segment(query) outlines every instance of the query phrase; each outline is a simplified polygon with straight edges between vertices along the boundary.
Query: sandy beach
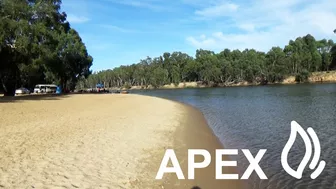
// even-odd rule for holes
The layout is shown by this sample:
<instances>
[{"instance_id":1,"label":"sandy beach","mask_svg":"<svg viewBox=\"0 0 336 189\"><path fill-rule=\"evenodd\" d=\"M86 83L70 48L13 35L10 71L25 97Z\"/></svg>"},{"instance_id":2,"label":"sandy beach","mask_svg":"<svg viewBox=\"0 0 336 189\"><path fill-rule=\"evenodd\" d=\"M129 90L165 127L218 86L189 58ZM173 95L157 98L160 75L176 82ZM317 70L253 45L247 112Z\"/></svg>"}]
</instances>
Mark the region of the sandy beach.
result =
<instances>
[{"instance_id":1,"label":"sandy beach","mask_svg":"<svg viewBox=\"0 0 336 189\"><path fill-rule=\"evenodd\" d=\"M198 186L203 189L228 188L241 188L240 183L232 181L215 181L214 149L223 148L206 123L202 114L194 108L178 103L158 98L135 95L88 94L86 95L78 95L38 97L10 98L0 97L0 187L7 188L127 188L190 188L194 186ZM163 180L154 180L166 149L174 149L186 177L187 177L187 149L194 148L208 149L213 157L211 165L205 169L196 170L195 180L177 180L176 175L165 175ZM232 173L233 169L224 170Z\"/></svg>"}]
</instances>

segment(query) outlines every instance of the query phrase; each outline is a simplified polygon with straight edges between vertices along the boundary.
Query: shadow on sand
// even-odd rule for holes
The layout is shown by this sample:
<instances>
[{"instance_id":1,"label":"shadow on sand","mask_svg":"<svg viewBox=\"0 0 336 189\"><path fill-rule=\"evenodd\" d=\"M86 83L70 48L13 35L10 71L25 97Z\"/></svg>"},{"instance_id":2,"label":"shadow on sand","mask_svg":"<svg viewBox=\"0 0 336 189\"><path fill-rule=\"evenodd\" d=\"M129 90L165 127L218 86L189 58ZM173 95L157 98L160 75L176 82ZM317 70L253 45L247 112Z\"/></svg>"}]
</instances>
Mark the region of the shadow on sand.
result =
<instances>
[{"instance_id":1,"label":"shadow on sand","mask_svg":"<svg viewBox=\"0 0 336 189\"><path fill-rule=\"evenodd\" d=\"M13 96L4 96L0 97L0 103L11 103L23 101L30 101L47 100L59 100L65 98L69 96L69 94L60 94L62 95L56 94L44 94L42 95L31 95Z\"/></svg>"},{"instance_id":2,"label":"shadow on sand","mask_svg":"<svg viewBox=\"0 0 336 189\"><path fill-rule=\"evenodd\" d=\"M195 186L190 189L202 189L200 187L196 186Z\"/></svg>"},{"instance_id":3,"label":"shadow on sand","mask_svg":"<svg viewBox=\"0 0 336 189\"><path fill-rule=\"evenodd\" d=\"M0 103L10 103L24 101L29 101L46 100L59 100L68 97L72 95L100 95L113 94L111 93L84 93L76 92L78 93L72 92L74 93L58 94L34 94L18 96L1 96L1 93L0 96Z\"/></svg>"}]
</instances>

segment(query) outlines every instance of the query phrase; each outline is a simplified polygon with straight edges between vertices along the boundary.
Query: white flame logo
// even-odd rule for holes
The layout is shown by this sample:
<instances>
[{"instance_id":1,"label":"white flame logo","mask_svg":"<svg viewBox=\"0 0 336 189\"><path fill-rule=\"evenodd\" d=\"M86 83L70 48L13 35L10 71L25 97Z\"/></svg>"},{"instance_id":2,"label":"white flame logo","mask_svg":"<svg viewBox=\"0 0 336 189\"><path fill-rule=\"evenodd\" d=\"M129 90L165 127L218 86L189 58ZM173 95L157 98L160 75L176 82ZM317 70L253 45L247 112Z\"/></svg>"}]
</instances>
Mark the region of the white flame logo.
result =
<instances>
[{"instance_id":1,"label":"white flame logo","mask_svg":"<svg viewBox=\"0 0 336 189\"><path fill-rule=\"evenodd\" d=\"M304 169L308 163L312 155L312 146L311 141L309 137L311 137L314 147L314 155L310 165L309 166L310 169L316 169L311 175L311 178L314 179L318 177L321 173L325 167L326 163L326 162L322 160L322 161L319 162L320 155L321 153L321 149L319 140L315 132L312 128L308 128L307 131L309 135L309 136L308 136L304 129L296 122L292 120L291 125L291 131L289 139L284 148L281 155L281 163L285 171L292 176L298 179L302 179L302 174ZM303 159L295 172L289 165L287 161L288 154L295 141L297 133L299 133L303 140L305 144L306 151ZM316 168L316 167L318 163L318 167Z\"/></svg>"}]
</instances>

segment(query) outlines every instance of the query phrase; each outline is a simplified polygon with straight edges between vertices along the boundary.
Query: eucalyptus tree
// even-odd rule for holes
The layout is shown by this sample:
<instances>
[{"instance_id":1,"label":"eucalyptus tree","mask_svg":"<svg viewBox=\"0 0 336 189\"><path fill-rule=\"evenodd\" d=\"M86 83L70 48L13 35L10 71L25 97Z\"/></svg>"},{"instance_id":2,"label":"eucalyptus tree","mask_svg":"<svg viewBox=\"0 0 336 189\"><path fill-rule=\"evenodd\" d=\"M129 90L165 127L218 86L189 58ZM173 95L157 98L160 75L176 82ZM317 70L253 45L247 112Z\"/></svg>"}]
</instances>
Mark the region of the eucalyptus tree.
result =
<instances>
[{"instance_id":1,"label":"eucalyptus tree","mask_svg":"<svg viewBox=\"0 0 336 189\"><path fill-rule=\"evenodd\" d=\"M290 66L287 65L286 55L284 51L279 47L273 47L266 55L266 68L267 66L266 74L267 80L272 83L275 82L281 82L284 78L285 75L288 75L290 67Z\"/></svg>"},{"instance_id":2,"label":"eucalyptus tree","mask_svg":"<svg viewBox=\"0 0 336 189\"><path fill-rule=\"evenodd\" d=\"M13 95L16 87L19 83L20 74L19 70L22 65L29 64L31 60L29 57L30 53L31 53L29 49L32 49L32 43L34 39L32 35L33 31L33 27L29 23L32 17L31 6L28 5L32 1L15 0L2 0L0 3L0 80L4 90L4 95Z\"/></svg>"},{"instance_id":3,"label":"eucalyptus tree","mask_svg":"<svg viewBox=\"0 0 336 189\"><path fill-rule=\"evenodd\" d=\"M311 72L320 71L326 71L336 68L336 47L333 41L329 39L316 40L313 36L309 34L292 40L283 48L277 47L272 47L267 53L254 50L255 49L235 50L230 50L227 48L218 53L208 50L200 49L196 50L195 58L185 53L180 52L164 53L161 56L152 58L148 57L137 64L129 66L123 66L105 72L116 80L118 80L111 85L121 87L120 83L128 82L132 85L146 86L151 85L155 87L159 87L166 84L195 81L200 81L207 84L214 83L226 85L236 82L241 82L243 81L261 83L268 83L281 82L286 77L291 75L296 76L297 80L301 82L306 80ZM89 77L94 78L95 74Z\"/></svg>"},{"instance_id":4,"label":"eucalyptus tree","mask_svg":"<svg viewBox=\"0 0 336 189\"><path fill-rule=\"evenodd\" d=\"M54 82L65 86L67 83L72 85L82 76L86 77L90 73L89 69L93 61L86 51L86 49L80 38L79 34L74 30L70 28L70 24L66 20L66 13L60 12L61 4L61 0L0 0L0 81L3 87L5 95L14 95L15 88L21 85L27 85L31 87L39 82Z\"/></svg>"},{"instance_id":5,"label":"eucalyptus tree","mask_svg":"<svg viewBox=\"0 0 336 189\"><path fill-rule=\"evenodd\" d=\"M46 58L46 67L47 71L51 72L51 80L55 81L64 89L71 89L75 86L77 81L82 77L87 77L90 73L89 67L91 67L93 59L88 53L84 44L81 39L79 35L74 29L70 29L70 30L66 32L62 32L57 39L58 41L57 45L54 51L49 54Z\"/></svg>"}]
</instances>

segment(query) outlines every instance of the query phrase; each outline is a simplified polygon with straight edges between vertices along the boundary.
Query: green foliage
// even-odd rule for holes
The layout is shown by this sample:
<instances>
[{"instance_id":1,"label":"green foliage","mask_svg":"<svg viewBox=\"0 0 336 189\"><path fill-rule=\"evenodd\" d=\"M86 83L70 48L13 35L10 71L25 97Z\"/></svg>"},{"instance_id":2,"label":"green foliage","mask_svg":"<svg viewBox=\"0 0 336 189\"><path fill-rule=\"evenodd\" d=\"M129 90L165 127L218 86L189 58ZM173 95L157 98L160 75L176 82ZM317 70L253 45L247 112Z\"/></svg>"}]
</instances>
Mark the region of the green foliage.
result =
<instances>
[{"instance_id":1,"label":"green foliage","mask_svg":"<svg viewBox=\"0 0 336 189\"><path fill-rule=\"evenodd\" d=\"M336 45L334 45L331 49L330 53L331 51L331 59L330 57L331 61L330 66L329 65L330 69L336 69Z\"/></svg>"},{"instance_id":2,"label":"green foliage","mask_svg":"<svg viewBox=\"0 0 336 189\"><path fill-rule=\"evenodd\" d=\"M285 76L289 74L289 72L288 68L286 64L286 55L284 51L279 47L273 47L266 55L266 65L265 65L267 69L266 71L267 77L269 82L273 83L276 82L282 82L285 77Z\"/></svg>"},{"instance_id":3,"label":"green foliage","mask_svg":"<svg viewBox=\"0 0 336 189\"><path fill-rule=\"evenodd\" d=\"M302 70L298 73L296 74L295 79L296 82L307 82L310 74L308 71L309 70L303 69L305 70Z\"/></svg>"},{"instance_id":4,"label":"green foliage","mask_svg":"<svg viewBox=\"0 0 336 189\"><path fill-rule=\"evenodd\" d=\"M137 64L119 67L112 70L101 71L90 76L85 82L85 87L90 87L99 81L108 83L109 86L115 86L120 87L127 83L144 87L151 85L154 87L159 87L163 85L172 83L176 85L182 82L189 82L198 81L210 85L225 85L244 81L263 84L281 82L288 76L292 75L296 77L299 82L303 82L307 80L310 72L321 71L327 71L331 69L336 69L336 47L333 41L324 39L318 41L312 35L307 35L290 41L284 48L276 47L271 48L267 53L257 51L253 49L246 49L242 51L225 49L217 54L213 51L198 49L194 58L182 52L164 53L161 57L153 58L148 57Z\"/></svg>"},{"instance_id":5,"label":"green foliage","mask_svg":"<svg viewBox=\"0 0 336 189\"><path fill-rule=\"evenodd\" d=\"M165 84L167 84L168 78L168 71L165 69L159 66L154 69L153 68L152 75L150 78L150 84L155 88L156 88Z\"/></svg>"},{"instance_id":6,"label":"green foliage","mask_svg":"<svg viewBox=\"0 0 336 189\"><path fill-rule=\"evenodd\" d=\"M70 28L70 24L66 20L66 14L60 12L61 0L0 0L0 80L6 95L13 95L16 88L22 86L30 88L39 83L57 83L61 85L63 89L72 89L81 76L87 77L90 73L89 69L93 60L88 54L85 46L77 32Z\"/></svg>"},{"instance_id":7,"label":"green foliage","mask_svg":"<svg viewBox=\"0 0 336 189\"><path fill-rule=\"evenodd\" d=\"M130 89L132 87L130 83L129 84L128 82L124 84L123 88L128 89Z\"/></svg>"},{"instance_id":8,"label":"green foliage","mask_svg":"<svg viewBox=\"0 0 336 189\"><path fill-rule=\"evenodd\" d=\"M295 75L298 82L303 82L308 79L309 73L317 71L328 71L336 68L336 46L332 40L317 40L309 34L290 41L284 48L276 47L271 48L267 53L257 51L253 49L246 49L242 51L225 49L221 52L217 53L208 50L198 49L194 58L183 52L164 53L162 56L154 58L148 57L137 64L120 67L91 74L90 68L93 61L79 35L67 22L65 13L60 12L61 0L0 0L0 77L1 89L5 90L5 95L13 95L16 88L23 86L30 88L39 83L55 83L61 85L63 89L73 89L76 85L81 88L88 87L94 87L98 83L104 83L106 87L128 87L136 85L143 87L151 86L156 87L172 83L176 85L182 82L200 81L207 84L224 84L237 83L243 81L262 83L268 83L281 82L287 75Z\"/></svg>"}]
</instances>

